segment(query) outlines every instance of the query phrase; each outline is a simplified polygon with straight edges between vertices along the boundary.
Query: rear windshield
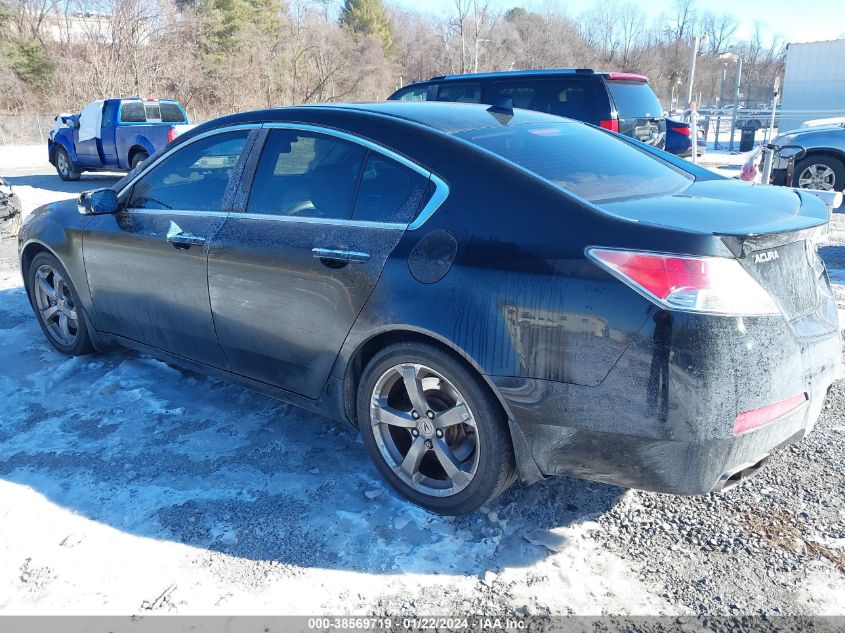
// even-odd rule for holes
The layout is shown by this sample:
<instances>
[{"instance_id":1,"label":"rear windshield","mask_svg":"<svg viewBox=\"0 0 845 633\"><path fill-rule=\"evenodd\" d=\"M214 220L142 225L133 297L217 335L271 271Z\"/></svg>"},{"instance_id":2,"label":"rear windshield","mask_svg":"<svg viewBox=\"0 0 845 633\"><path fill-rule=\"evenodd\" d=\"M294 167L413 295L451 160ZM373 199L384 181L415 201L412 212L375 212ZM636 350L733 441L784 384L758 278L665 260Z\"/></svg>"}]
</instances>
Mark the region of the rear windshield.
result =
<instances>
[{"instance_id":1,"label":"rear windshield","mask_svg":"<svg viewBox=\"0 0 845 633\"><path fill-rule=\"evenodd\" d=\"M616 135L573 122L563 122L496 127L460 132L457 136L503 157L571 192L593 202L603 202L625 198L676 194L686 189L694 180L690 174L672 166L620 139Z\"/></svg>"},{"instance_id":2,"label":"rear windshield","mask_svg":"<svg viewBox=\"0 0 845 633\"><path fill-rule=\"evenodd\" d=\"M636 117L661 117L663 112L662 106L650 86L646 83L640 81L618 80L608 80L607 84L617 108L617 112L620 119Z\"/></svg>"},{"instance_id":3,"label":"rear windshield","mask_svg":"<svg viewBox=\"0 0 845 633\"><path fill-rule=\"evenodd\" d=\"M161 122L166 123L185 123L185 117L183 112L177 103L171 102L156 102L126 101L122 103L120 119L122 123L142 123L146 122L155 123Z\"/></svg>"}]
</instances>

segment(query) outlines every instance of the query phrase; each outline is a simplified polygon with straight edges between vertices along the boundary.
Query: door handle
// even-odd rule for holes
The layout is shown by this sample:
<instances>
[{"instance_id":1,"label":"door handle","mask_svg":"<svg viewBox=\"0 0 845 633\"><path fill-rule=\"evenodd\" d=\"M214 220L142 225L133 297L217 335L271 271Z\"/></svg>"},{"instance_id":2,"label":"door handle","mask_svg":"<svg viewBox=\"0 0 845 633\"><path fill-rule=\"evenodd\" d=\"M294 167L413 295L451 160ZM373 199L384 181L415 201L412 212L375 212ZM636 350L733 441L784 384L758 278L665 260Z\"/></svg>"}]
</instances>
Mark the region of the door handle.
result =
<instances>
[{"instance_id":1,"label":"door handle","mask_svg":"<svg viewBox=\"0 0 845 633\"><path fill-rule=\"evenodd\" d=\"M167 237L167 241L178 248L183 247L189 247L193 245L203 245L207 241L205 237L198 236L188 233L180 232L182 233L170 234Z\"/></svg>"},{"instance_id":2,"label":"door handle","mask_svg":"<svg viewBox=\"0 0 845 633\"><path fill-rule=\"evenodd\" d=\"M370 258L370 254L358 251L342 249L332 249L317 247L312 249L312 253L313 257L322 260L327 260L332 262L351 263L366 263Z\"/></svg>"}]
</instances>

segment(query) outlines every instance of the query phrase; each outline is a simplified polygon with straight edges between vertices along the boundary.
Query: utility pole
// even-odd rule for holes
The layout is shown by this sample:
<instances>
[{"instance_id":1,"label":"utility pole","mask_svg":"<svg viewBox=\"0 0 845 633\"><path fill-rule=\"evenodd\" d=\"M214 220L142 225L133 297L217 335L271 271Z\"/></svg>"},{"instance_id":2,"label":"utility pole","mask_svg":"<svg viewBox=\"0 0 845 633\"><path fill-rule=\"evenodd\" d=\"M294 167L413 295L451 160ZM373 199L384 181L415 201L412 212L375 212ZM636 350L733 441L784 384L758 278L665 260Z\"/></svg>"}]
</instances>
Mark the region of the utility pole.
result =
<instances>
[{"instance_id":1,"label":"utility pole","mask_svg":"<svg viewBox=\"0 0 845 633\"><path fill-rule=\"evenodd\" d=\"M488 39L477 38L475 41L474 60L474 73L478 73L479 49L479 44L483 42L489 42L492 40Z\"/></svg>"},{"instance_id":2,"label":"utility pole","mask_svg":"<svg viewBox=\"0 0 845 633\"><path fill-rule=\"evenodd\" d=\"M701 42L707 39L706 33L694 37L690 65L687 102L688 106L693 100L693 93L695 69L698 52Z\"/></svg>"},{"instance_id":3,"label":"utility pole","mask_svg":"<svg viewBox=\"0 0 845 633\"><path fill-rule=\"evenodd\" d=\"M734 147L735 125L738 111L743 59L737 55L736 58L737 62L736 83L733 109L731 121L729 151L733 151Z\"/></svg>"}]
</instances>

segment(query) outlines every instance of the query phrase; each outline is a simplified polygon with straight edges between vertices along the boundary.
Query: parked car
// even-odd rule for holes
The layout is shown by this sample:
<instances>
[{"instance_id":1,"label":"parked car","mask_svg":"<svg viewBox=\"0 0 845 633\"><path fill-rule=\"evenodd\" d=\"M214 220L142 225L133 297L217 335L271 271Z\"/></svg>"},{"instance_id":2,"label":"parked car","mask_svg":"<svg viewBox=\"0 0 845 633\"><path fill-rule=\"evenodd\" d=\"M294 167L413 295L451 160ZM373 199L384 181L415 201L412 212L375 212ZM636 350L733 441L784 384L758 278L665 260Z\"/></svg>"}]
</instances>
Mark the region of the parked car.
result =
<instances>
[{"instance_id":1,"label":"parked car","mask_svg":"<svg viewBox=\"0 0 845 633\"><path fill-rule=\"evenodd\" d=\"M1 176L0 179L0 238L13 236L17 236L22 219L22 209L20 200L17 195Z\"/></svg>"},{"instance_id":2,"label":"parked car","mask_svg":"<svg viewBox=\"0 0 845 633\"><path fill-rule=\"evenodd\" d=\"M691 156L692 152L691 127L691 123L667 118L666 121L666 137L665 150L673 154L685 157ZM699 126L697 132L697 153L699 157L706 152L707 145L704 130Z\"/></svg>"},{"instance_id":3,"label":"parked car","mask_svg":"<svg viewBox=\"0 0 845 633\"><path fill-rule=\"evenodd\" d=\"M665 123L662 106L643 75L614 72L597 72L590 69L549 69L545 70L502 72L440 76L404 87L393 93L388 99L406 101L431 101L494 104L506 101L513 107L528 109L570 118L600 126L662 149L665 144Z\"/></svg>"},{"instance_id":4,"label":"parked car","mask_svg":"<svg viewBox=\"0 0 845 633\"><path fill-rule=\"evenodd\" d=\"M756 130L766 128L770 125L772 117L772 112L771 108L740 108L737 112L735 127L739 129L747 128ZM778 106L775 116L774 127L778 128L780 109Z\"/></svg>"},{"instance_id":5,"label":"parked car","mask_svg":"<svg viewBox=\"0 0 845 633\"><path fill-rule=\"evenodd\" d=\"M24 222L18 242L26 290L43 333L57 350L74 355L121 345L209 374L221 376L356 426L380 473L400 494L426 508L445 515L473 511L513 483L564 474L670 493L698 494L725 489L758 470L770 452L802 438L813 426L843 362L836 304L814 241L827 222L827 207L814 196L727 179L621 135L543 113L472 105L390 103L292 107L227 116L196 127L113 187L39 208Z\"/></svg>"},{"instance_id":6,"label":"parked car","mask_svg":"<svg viewBox=\"0 0 845 633\"><path fill-rule=\"evenodd\" d=\"M775 138L772 143L777 149L787 145L799 145L807 151L795 161L793 180L790 184L786 182L786 160L778 155L776 150L772 173L772 183L808 189L831 191L842 191L845 186L845 123L803 128L782 133Z\"/></svg>"},{"instance_id":7,"label":"parked car","mask_svg":"<svg viewBox=\"0 0 845 633\"><path fill-rule=\"evenodd\" d=\"M87 105L79 115L58 115L55 128L50 132L48 140L48 156L62 180L77 180L84 171L129 171L172 140L180 133L190 128L184 109L177 101L170 99L148 99L132 98L95 101Z\"/></svg>"}]
</instances>

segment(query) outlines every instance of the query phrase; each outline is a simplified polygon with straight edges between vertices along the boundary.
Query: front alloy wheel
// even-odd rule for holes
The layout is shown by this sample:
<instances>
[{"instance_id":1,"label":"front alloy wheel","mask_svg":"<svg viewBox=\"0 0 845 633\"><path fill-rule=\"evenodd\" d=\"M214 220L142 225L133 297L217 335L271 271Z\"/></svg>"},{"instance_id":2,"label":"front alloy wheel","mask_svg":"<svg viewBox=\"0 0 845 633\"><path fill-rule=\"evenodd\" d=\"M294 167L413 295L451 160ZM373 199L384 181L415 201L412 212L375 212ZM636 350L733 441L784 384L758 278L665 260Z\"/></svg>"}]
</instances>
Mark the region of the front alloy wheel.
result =
<instances>
[{"instance_id":1,"label":"front alloy wheel","mask_svg":"<svg viewBox=\"0 0 845 633\"><path fill-rule=\"evenodd\" d=\"M35 276L36 282L34 290L36 304L40 318L51 338L63 346L72 346L75 342L79 332L79 323L77 310L64 279L61 273L48 264L43 264L36 271Z\"/></svg>"},{"instance_id":2,"label":"front alloy wheel","mask_svg":"<svg viewBox=\"0 0 845 633\"><path fill-rule=\"evenodd\" d=\"M32 304L41 327L51 344L58 350L66 354L75 355L85 354L93 348L86 328L78 296L64 268L55 256L45 251L36 255L30 265L28 275L28 287Z\"/></svg>"},{"instance_id":3,"label":"front alloy wheel","mask_svg":"<svg viewBox=\"0 0 845 633\"><path fill-rule=\"evenodd\" d=\"M800 174L798 178L798 188L821 190L828 191L833 190L836 181L834 171L826 165L822 164L813 164L806 167Z\"/></svg>"},{"instance_id":4,"label":"front alloy wheel","mask_svg":"<svg viewBox=\"0 0 845 633\"><path fill-rule=\"evenodd\" d=\"M404 497L427 509L441 514L452 515L470 512L499 495L513 482L515 473L513 449L505 415L498 402L473 369L449 353L425 343L410 342L391 345L377 353L365 367L359 384L357 407L358 426L375 465L387 482Z\"/></svg>"}]
</instances>

